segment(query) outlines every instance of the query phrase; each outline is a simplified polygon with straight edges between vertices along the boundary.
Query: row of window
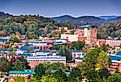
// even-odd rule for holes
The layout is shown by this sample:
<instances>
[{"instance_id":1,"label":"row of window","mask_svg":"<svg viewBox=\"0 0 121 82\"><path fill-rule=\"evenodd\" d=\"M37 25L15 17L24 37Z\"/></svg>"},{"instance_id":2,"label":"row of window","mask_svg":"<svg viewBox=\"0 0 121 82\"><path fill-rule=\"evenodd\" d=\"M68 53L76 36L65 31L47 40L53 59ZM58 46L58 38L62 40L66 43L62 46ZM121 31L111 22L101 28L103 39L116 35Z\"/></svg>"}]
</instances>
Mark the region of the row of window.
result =
<instances>
[{"instance_id":1,"label":"row of window","mask_svg":"<svg viewBox=\"0 0 121 82\"><path fill-rule=\"evenodd\" d=\"M28 60L28 62L35 61L67 61L65 60Z\"/></svg>"}]
</instances>

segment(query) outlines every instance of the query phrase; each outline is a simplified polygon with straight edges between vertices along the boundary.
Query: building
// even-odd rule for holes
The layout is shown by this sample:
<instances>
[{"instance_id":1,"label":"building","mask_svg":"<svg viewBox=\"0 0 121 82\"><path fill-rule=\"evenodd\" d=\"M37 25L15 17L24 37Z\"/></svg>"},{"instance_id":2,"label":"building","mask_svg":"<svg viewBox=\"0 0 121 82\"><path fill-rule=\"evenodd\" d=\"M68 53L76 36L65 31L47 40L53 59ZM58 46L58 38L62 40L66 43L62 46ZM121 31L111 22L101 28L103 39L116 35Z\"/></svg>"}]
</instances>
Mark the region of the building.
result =
<instances>
[{"instance_id":1,"label":"building","mask_svg":"<svg viewBox=\"0 0 121 82\"><path fill-rule=\"evenodd\" d=\"M66 65L66 57L64 56L28 56L27 58L27 62L28 61L31 68L36 68L34 67L40 63L49 62L51 63L58 62L62 63Z\"/></svg>"},{"instance_id":2,"label":"building","mask_svg":"<svg viewBox=\"0 0 121 82\"><path fill-rule=\"evenodd\" d=\"M111 63L109 71L112 73L116 71L121 72L121 51L119 51L115 54L111 54L110 56L111 60Z\"/></svg>"},{"instance_id":3,"label":"building","mask_svg":"<svg viewBox=\"0 0 121 82\"><path fill-rule=\"evenodd\" d=\"M25 77L26 76L35 74L34 70L25 70L21 71L9 71L9 76L13 77L18 76L24 76Z\"/></svg>"},{"instance_id":4,"label":"building","mask_svg":"<svg viewBox=\"0 0 121 82\"><path fill-rule=\"evenodd\" d=\"M121 45L121 40L106 40L106 45L108 45L112 47L119 46Z\"/></svg>"},{"instance_id":5,"label":"building","mask_svg":"<svg viewBox=\"0 0 121 82\"><path fill-rule=\"evenodd\" d=\"M121 40L110 40L102 39L98 39L96 44L99 46L101 46L105 44L105 45L109 45L111 47L116 47L121 45Z\"/></svg>"},{"instance_id":6,"label":"building","mask_svg":"<svg viewBox=\"0 0 121 82\"><path fill-rule=\"evenodd\" d=\"M96 46L97 40L97 28L93 28L89 25L83 25L85 26L80 26L79 28L75 30L74 35L70 34L61 34L61 38L68 39L68 41L72 42L75 41L83 41L87 44L90 44L92 46Z\"/></svg>"},{"instance_id":7,"label":"building","mask_svg":"<svg viewBox=\"0 0 121 82\"><path fill-rule=\"evenodd\" d=\"M44 38L43 37L42 42L53 43L57 41L53 38Z\"/></svg>"},{"instance_id":8,"label":"building","mask_svg":"<svg viewBox=\"0 0 121 82\"><path fill-rule=\"evenodd\" d=\"M80 63L81 62L83 61L83 58L78 57L76 58L75 59L75 64L77 67Z\"/></svg>"},{"instance_id":9,"label":"building","mask_svg":"<svg viewBox=\"0 0 121 82\"><path fill-rule=\"evenodd\" d=\"M82 51L80 50L72 50L71 54L72 52L72 59L74 60L76 58L83 58L84 57Z\"/></svg>"},{"instance_id":10,"label":"building","mask_svg":"<svg viewBox=\"0 0 121 82\"><path fill-rule=\"evenodd\" d=\"M67 43L69 41L66 39L59 38L61 39L56 39L56 43L59 42L63 43Z\"/></svg>"},{"instance_id":11,"label":"building","mask_svg":"<svg viewBox=\"0 0 121 82\"><path fill-rule=\"evenodd\" d=\"M78 41L78 35L66 34L61 34L61 38L63 39L67 39L67 41L73 42L74 41Z\"/></svg>"},{"instance_id":12,"label":"building","mask_svg":"<svg viewBox=\"0 0 121 82\"><path fill-rule=\"evenodd\" d=\"M33 41L28 43L28 44L32 45L39 48L39 49L43 50L47 50L51 48L52 47L52 43L50 42L43 42L37 41Z\"/></svg>"}]
</instances>

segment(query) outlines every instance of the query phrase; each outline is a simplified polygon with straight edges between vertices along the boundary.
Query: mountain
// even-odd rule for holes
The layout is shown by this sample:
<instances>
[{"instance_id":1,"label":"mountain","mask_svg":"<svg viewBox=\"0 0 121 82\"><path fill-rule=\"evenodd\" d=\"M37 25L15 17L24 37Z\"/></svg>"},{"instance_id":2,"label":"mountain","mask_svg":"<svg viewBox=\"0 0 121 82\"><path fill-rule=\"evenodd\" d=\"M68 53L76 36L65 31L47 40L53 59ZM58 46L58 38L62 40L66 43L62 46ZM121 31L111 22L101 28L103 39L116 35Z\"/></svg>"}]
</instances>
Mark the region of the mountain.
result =
<instances>
[{"instance_id":1,"label":"mountain","mask_svg":"<svg viewBox=\"0 0 121 82\"><path fill-rule=\"evenodd\" d=\"M64 16L54 17L52 19L58 22L74 22L75 19L76 18L69 15L62 15Z\"/></svg>"},{"instance_id":2,"label":"mountain","mask_svg":"<svg viewBox=\"0 0 121 82\"><path fill-rule=\"evenodd\" d=\"M0 18L6 18L11 16L13 15L7 14L9 13L0 12Z\"/></svg>"},{"instance_id":3,"label":"mountain","mask_svg":"<svg viewBox=\"0 0 121 82\"><path fill-rule=\"evenodd\" d=\"M77 18L67 15L65 15L63 16L51 18L54 20L58 22L68 22L81 23L101 23L107 21L104 19L102 19L98 17L92 16L85 16L77 17Z\"/></svg>"},{"instance_id":4,"label":"mountain","mask_svg":"<svg viewBox=\"0 0 121 82\"><path fill-rule=\"evenodd\" d=\"M79 17L74 21L78 22L91 23L102 23L106 21L106 20L93 16L82 16L80 17Z\"/></svg>"},{"instance_id":5,"label":"mountain","mask_svg":"<svg viewBox=\"0 0 121 82\"><path fill-rule=\"evenodd\" d=\"M114 18L108 21L111 22L121 22L121 16Z\"/></svg>"},{"instance_id":6,"label":"mountain","mask_svg":"<svg viewBox=\"0 0 121 82\"><path fill-rule=\"evenodd\" d=\"M109 20L119 17L117 16L99 16L99 18L107 20Z\"/></svg>"}]
</instances>

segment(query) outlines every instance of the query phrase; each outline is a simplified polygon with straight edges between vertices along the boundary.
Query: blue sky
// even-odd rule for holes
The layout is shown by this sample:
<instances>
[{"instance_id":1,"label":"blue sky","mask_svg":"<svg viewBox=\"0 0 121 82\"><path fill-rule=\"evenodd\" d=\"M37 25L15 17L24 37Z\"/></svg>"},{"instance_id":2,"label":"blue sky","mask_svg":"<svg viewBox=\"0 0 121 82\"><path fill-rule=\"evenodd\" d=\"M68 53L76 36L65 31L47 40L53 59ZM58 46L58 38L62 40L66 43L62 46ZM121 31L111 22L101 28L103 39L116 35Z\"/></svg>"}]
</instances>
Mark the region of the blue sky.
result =
<instances>
[{"instance_id":1,"label":"blue sky","mask_svg":"<svg viewBox=\"0 0 121 82\"><path fill-rule=\"evenodd\" d=\"M1 11L15 15L28 14L26 15L32 14L36 15L38 14L42 16L50 17L54 17L64 15L71 15L76 17L81 16L88 15L92 16L93 14L93 16L108 15L121 15L121 0L0 0L0 11Z\"/></svg>"}]
</instances>

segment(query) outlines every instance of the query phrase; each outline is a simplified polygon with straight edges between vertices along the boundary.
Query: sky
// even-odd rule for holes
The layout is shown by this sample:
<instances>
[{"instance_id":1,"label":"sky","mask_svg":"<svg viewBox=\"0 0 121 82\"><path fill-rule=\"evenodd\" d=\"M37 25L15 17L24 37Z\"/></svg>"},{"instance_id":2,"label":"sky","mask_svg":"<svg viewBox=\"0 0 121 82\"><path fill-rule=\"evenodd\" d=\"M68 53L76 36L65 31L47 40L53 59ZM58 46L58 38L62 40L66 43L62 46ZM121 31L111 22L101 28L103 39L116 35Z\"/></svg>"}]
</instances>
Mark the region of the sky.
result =
<instances>
[{"instance_id":1,"label":"sky","mask_svg":"<svg viewBox=\"0 0 121 82\"><path fill-rule=\"evenodd\" d=\"M82 16L87 16L85 15L92 16L99 16L116 15L121 16L121 0L0 0L0 11L2 11L6 13L9 13L13 15L22 15L20 14L27 15L37 15L39 14L40 16L53 17L64 15L70 15L75 17Z\"/></svg>"}]
</instances>

